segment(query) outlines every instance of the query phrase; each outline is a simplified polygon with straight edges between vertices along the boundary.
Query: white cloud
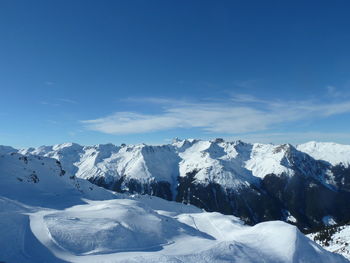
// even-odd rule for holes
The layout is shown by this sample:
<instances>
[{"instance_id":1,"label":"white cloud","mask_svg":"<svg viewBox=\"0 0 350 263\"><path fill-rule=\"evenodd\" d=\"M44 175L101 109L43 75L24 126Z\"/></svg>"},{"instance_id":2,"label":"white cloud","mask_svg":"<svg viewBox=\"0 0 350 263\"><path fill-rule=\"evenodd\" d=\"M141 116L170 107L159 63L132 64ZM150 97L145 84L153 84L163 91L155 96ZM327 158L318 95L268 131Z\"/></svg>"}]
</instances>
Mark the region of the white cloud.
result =
<instances>
[{"instance_id":1,"label":"white cloud","mask_svg":"<svg viewBox=\"0 0 350 263\"><path fill-rule=\"evenodd\" d=\"M53 81L45 81L44 84L48 86L51 86L55 84Z\"/></svg>"},{"instance_id":2,"label":"white cloud","mask_svg":"<svg viewBox=\"0 0 350 263\"><path fill-rule=\"evenodd\" d=\"M328 86L326 87L328 95L332 97L339 97L343 94L339 91L338 91L336 87L329 85L331 86Z\"/></svg>"},{"instance_id":3,"label":"white cloud","mask_svg":"<svg viewBox=\"0 0 350 263\"><path fill-rule=\"evenodd\" d=\"M58 98L57 100L61 102L72 104L78 104L78 102L74 100L66 98Z\"/></svg>"},{"instance_id":4,"label":"white cloud","mask_svg":"<svg viewBox=\"0 0 350 263\"><path fill-rule=\"evenodd\" d=\"M48 102L50 101L43 101L39 102L43 105L54 106L63 106L60 104L78 104L78 102L74 100L66 98L59 98L55 99L52 103L52 101Z\"/></svg>"},{"instance_id":5,"label":"white cloud","mask_svg":"<svg viewBox=\"0 0 350 263\"><path fill-rule=\"evenodd\" d=\"M108 116L92 120L81 121L87 129L98 131L110 134L118 134L141 133L159 131L177 128L198 128L211 133L216 133L237 134L251 132L258 132L274 128L282 124L286 124L309 119L329 117L328 116L350 112L350 101L335 102L322 103L318 101L270 101L262 100L246 95L241 95L219 102L215 101L209 102L190 102L153 98L144 98L145 102L154 104L161 103L163 108L159 114L147 114L131 112L117 112Z\"/></svg>"},{"instance_id":6,"label":"white cloud","mask_svg":"<svg viewBox=\"0 0 350 263\"><path fill-rule=\"evenodd\" d=\"M173 99L161 97L143 97L141 98L129 97L127 98L120 99L118 100L123 102L140 103L144 103L157 104L161 105L163 104L168 105L172 104L176 105L183 104L187 104L188 102L187 100L183 99Z\"/></svg>"},{"instance_id":7,"label":"white cloud","mask_svg":"<svg viewBox=\"0 0 350 263\"><path fill-rule=\"evenodd\" d=\"M330 85L326 87L327 92L327 96L331 98L340 99L349 98L350 96L349 90L349 86L347 85L344 86L340 89L334 86Z\"/></svg>"}]
</instances>

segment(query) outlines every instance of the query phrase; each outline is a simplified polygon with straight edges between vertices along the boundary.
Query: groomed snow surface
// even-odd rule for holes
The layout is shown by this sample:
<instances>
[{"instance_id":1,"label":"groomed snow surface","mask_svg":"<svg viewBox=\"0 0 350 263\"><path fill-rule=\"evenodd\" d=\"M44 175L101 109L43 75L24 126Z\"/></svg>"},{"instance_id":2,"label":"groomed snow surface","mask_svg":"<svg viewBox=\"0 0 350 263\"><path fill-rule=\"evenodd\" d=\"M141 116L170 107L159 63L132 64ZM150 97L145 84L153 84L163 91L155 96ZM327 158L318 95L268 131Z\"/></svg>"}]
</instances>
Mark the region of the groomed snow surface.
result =
<instances>
[{"instance_id":1,"label":"groomed snow surface","mask_svg":"<svg viewBox=\"0 0 350 263\"><path fill-rule=\"evenodd\" d=\"M154 197L137 195L133 196L117 194L97 187L81 179L70 178L63 174L59 164L54 159L38 157L25 158L20 154L0 153L0 262L12 263L65 262L187 262L260 262L315 262L319 263L348 262L344 257L325 250L298 231L296 227L279 221L261 223L252 227L244 225L238 218L217 213L207 213L195 207L167 201Z\"/></svg>"}]
</instances>

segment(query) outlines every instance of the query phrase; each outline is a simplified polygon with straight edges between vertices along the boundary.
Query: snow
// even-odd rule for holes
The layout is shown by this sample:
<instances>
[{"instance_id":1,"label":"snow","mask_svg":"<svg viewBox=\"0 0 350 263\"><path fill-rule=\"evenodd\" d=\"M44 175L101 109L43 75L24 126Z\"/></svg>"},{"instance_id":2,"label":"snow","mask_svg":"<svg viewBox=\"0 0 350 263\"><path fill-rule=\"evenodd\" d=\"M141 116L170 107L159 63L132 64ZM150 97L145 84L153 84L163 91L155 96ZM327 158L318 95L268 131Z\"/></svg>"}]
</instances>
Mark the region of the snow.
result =
<instances>
[{"instance_id":1,"label":"snow","mask_svg":"<svg viewBox=\"0 0 350 263\"><path fill-rule=\"evenodd\" d=\"M251 158L247 161L246 165L247 169L251 170L254 176L261 178L264 178L268 174L277 174L275 175L285 174L291 176L294 174L294 171L287 166L282 165L282 161L285 156L285 152L288 146L284 147L278 146L271 144L254 144L252 149Z\"/></svg>"},{"instance_id":2,"label":"snow","mask_svg":"<svg viewBox=\"0 0 350 263\"><path fill-rule=\"evenodd\" d=\"M285 221L291 223L295 224L296 222L297 224L297 219L292 215L291 214L289 211L285 210L283 211L284 213Z\"/></svg>"},{"instance_id":3,"label":"snow","mask_svg":"<svg viewBox=\"0 0 350 263\"><path fill-rule=\"evenodd\" d=\"M31 215L33 224L46 226L52 239L57 246L62 249L71 251L75 255L81 255L114 253L124 251L133 251L161 249L161 247L171 243L174 237L184 235L196 235L195 231L184 224L180 224L173 219L162 216L136 200L121 199L101 202L96 201L86 205L74 206L63 211L59 211L41 212Z\"/></svg>"},{"instance_id":4,"label":"snow","mask_svg":"<svg viewBox=\"0 0 350 263\"><path fill-rule=\"evenodd\" d=\"M104 178L105 182L109 183L124 177L128 179L135 179L140 181L147 182L154 180L172 182L178 177L178 166L179 158L173 150L171 146L148 146L143 144L137 145L131 145L123 147L118 147L111 144L90 146L82 146L70 143L66 143L49 147L40 147L37 149L24 149L20 151L21 153L38 155L55 158L61 162L65 170L71 175L86 179L95 178Z\"/></svg>"},{"instance_id":5,"label":"snow","mask_svg":"<svg viewBox=\"0 0 350 263\"><path fill-rule=\"evenodd\" d=\"M253 227L245 226L237 218L216 213L199 212L195 213L181 213L176 216L166 216L159 213L138 200L126 199L117 199L102 201L92 201L87 204L74 206L63 210L50 209L40 210L29 214L29 230L39 241L46 248L57 258L69 262L153 262L157 261L164 262L347 262L343 258L325 251L310 240L303 236L295 227L279 221L262 223ZM168 210L172 210L172 203L168 201ZM35 258L30 255L35 263Z\"/></svg>"},{"instance_id":6,"label":"snow","mask_svg":"<svg viewBox=\"0 0 350 263\"><path fill-rule=\"evenodd\" d=\"M323 222L325 226L329 226L336 225L337 223L333 217L331 216L324 216L322 219Z\"/></svg>"},{"instance_id":7,"label":"snow","mask_svg":"<svg viewBox=\"0 0 350 263\"><path fill-rule=\"evenodd\" d=\"M297 149L306 153L318 160L322 160L327 162L333 165L343 164L345 167L349 167L350 163L350 145L345 145L329 142L316 142L312 141L304 144L297 145Z\"/></svg>"},{"instance_id":8,"label":"snow","mask_svg":"<svg viewBox=\"0 0 350 263\"><path fill-rule=\"evenodd\" d=\"M0 155L0 261L7 262L35 263L40 262L170 262L273 262L348 262L343 257L326 251L302 234L295 227L279 221L261 223L252 227L244 225L238 218L217 213L209 213L192 206L168 201L149 196L117 194L95 186L86 181L72 177L68 174L63 174L59 162L50 158L15 153Z\"/></svg>"},{"instance_id":9,"label":"snow","mask_svg":"<svg viewBox=\"0 0 350 263\"><path fill-rule=\"evenodd\" d=\"M252 175L251 172L244 168L244 161L247 156L236 151L237 143L218 143L210 141L198 141L179 154L182 160L179 165L180 176L184 177L189 173L196 172L195 179L199 182L204 183L215 182L226 187L235 188L257 181Z\"/></svg>"},{"instance_id":10,"label":"snow","mask_svg":"<svg viewBox=\"0 0 350 263\"><path fill-rule=\"evenodd\" d=\"M338 253L342 255L349 260L350 260L350 228L349 224L344 226L340 226L338 231L332 235L331 239L328 246L321 244L318 240L317 242L324 247L323 248L334 253ZM313 233L306 236L313 240L314 240L315 234L316 233Z\"/></svg>"},{"instance_id":11,"label":"snow","mask_svg":"<svg viewBox=\"0 0 350 263\"><path fill-rule=\"evenodd\" d=\"M17 152L18 150L13 148L10 146L6 146L0 145L0 154L4 154L8 153Z\"/></svg>"},{"instance_id":12,"label":"snow","mask_svg":"<svg viewBox=\"0 0 350 263\"><path fill-rule=\"evenodd\" d=\"M289 144L276 145L270 144L251 144L240 141L226 142L221 139L207 141L191 139L183 140L175 139L172 144L156 146L149 146L144 144L134 145L116 146L112 144L103 144L92 146L82 146L72 143L68 143L51 146L45 146L19 150L23 154L31 154L54 158L60 161L64 170L70 175L74 175L80 178L97 180L102 179L107 184L111 185L120 179L127 180L135 180L141 183L158 182L162 181L169 182L173 189L173 195L175 193L178 177L184 177L189 173L194 174L194 178L197 183L206 184L213 182L228 188L237 189L259 183L265 176L270 174L281 175L290 177L294 175L296 171L306 176L311 176L325 184L335 185L331 171L321 162L316 160L323 160L335 164L342 163L347 166L350 161L350 146L331 143L320 143L312 142L300 145L296 148Z\"/></svg>"},{"instance_id":13,"label":"snow","mask_svg":"<svg viewBox=\"0 0 350 263\"><path fill-rule=\"evenodd\" d=\"M55 158L61 162L64 169L70 174L74 174L78 177L86 179L93 178L104 178L105 182L109 183L124 177L144 182L154 181L167 181L176 186L177 176L185 176L189 173L196 172L195 179L201 183L214 182L232 188L236 188L256 182L267 174L274 173L292 173L291 169L284 167L281 163L284 153L270 153L277 146L271 145L251 145L240 141L232 142L226 142L219 140L211 141L191 140L176 140L172 145L148 146L143 144L118 147L111 145L81 146L69 143L49 147L45 146L34 149L26 149L19 151L24 154L32 154Z\"/></svg>"},{"instance_id":14,"label":"snow","mask_svg":"<svg viewBox=\"0 0 350 263\"><path fill-rule=\"evenodd\" d=\"M1 180L0 182L1 196L21 202L25 202L29 205L37 205L39 206L43 204L61 205L84 203L81 199L81 197L100 200L112 198L115 195L108 191L81 179L66 175L58 161L54 159L45 157L31 155L27 156L17 153L5 154L0 155L0 172Z\"/></svg>"}]
</instances>

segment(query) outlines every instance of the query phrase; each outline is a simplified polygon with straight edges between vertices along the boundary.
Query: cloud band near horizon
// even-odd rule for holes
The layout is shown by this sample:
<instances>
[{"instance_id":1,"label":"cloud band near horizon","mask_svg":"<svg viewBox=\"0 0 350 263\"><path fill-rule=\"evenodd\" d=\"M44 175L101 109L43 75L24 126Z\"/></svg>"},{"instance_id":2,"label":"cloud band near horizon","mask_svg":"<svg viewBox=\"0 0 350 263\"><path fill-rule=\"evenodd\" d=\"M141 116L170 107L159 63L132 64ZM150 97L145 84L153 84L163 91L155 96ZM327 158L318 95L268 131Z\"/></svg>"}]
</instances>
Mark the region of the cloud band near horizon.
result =
<instances>
[{"instance_id":1,"label":"cloud band near horizon","mask_svg":"<svg viewBox=\"0 0 350 263\"><path fill-rule=\"evenodd\" d=\"M120 111L100 118L81 121L85 128L91 130L109 134L137 134L154 132L175 129L186 129L197 128L205 132L211 133L234 134L242 134L250 132L260 132L275 128L281 125L295 123L306 120L320 119L335 115L342 114L350 112L350 101L327 102L315 101L268 101L255 98L251 96L245 96L239 95L220 102L216 101L210 102L188 102L155 98L145 98L145 102L153 104L163 104L160 112L156 114L147 114L138 112ZM170 103L164 103L165 100Z\"/></svg>"}]
</instances>

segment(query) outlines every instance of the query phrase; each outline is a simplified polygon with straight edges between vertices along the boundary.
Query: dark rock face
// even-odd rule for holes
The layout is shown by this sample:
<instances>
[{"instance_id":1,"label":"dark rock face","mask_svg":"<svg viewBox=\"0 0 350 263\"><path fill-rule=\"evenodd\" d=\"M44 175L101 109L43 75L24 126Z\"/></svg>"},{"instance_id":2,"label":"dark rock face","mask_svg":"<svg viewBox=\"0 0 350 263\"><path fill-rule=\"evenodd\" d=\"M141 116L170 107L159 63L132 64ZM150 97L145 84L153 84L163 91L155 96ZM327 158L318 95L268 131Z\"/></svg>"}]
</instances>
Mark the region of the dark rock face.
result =
<instances>
[{"instance_id":1,"label":"dark rock face","mask_svg":"<svg viewBox=\"0 0 350 263\"><path fill-rule=\"evenodd\" d=\"M339 188L340 189L346 191L350 191L350 166L346 168L344 165L340 164L341 165L333 166L331 169L332 173L334 174L337 185Z\"/></svg>"},{"instance_id":2,"label":"dark rock face","mask_svg":"<svg viewBox=\"0 0 350 263\"><path fill-rule=\"evenodd\" d=\"M243 188L238 191L234 191L231 189L226 189L215 183L209 183L206 185L198 184L194 182L194 177L197 172L193 172L184 177L180 177L177 192L176 201L179 202L192 204L211 212L215 211L227 214L239 216L241 218L248 224L252 224L273 219L280 219L282 216L282 212L279 208L279 205L275 199L264 193L257 187Z\"/></svg>"},{"instance_id":3,"label":"dark rock face","mask_svg":"<svg viewBox=\"0 0 350 263\"><path fill-rule=\"evenodd\" d=\"M260 185L243 188L239 190L226 189L219 185L214 183L210 183L205 185L195 183L194 177L195 171L182 178L179 178L178 192L176 198L177 202L189 203L209 211L217 211L226 214L232 214L239 217L249 224L253 224L264 221L273 220L287 220L286 215L286 210L297 220L295 223L301 230L306 231L312 229L318 229L323 226L323 217L327 216L331 216L338 222L348 222L350 219L350 207L348 203L350 199L350 192L330 188L311 177L306 177L298 174L290 178L286 176L277 176L273 174L267 175L262 181Z\"/></svg>"},{"instance_id":4,"label":"dark rock face","mask_svg":"<svg viewBox=\"0 0 350 263\"><path fill-rule=\"evenodd\" d=\"M347 204L350 199L350 193L345 191L339 190L323 184L317 180L311 177L307 177L297 174L290 178L284 176L268 175L263 180L262 185L269 195L275 197L279 202L292 216L298 220L296 224L301 230L314 229L319 228L323 226L323 217L327 216L331 216L338 222L345 222L350 220L350 208Z\"/></svg>"},{"instance_id":5,"label":"dark rock face","mask_svg":"<svg viewBox=\"0 0 350 263\"><path fill-rule=\"evenodd\" d=\"M123 193L127 192L133 194L146 194L159 197L170 201L174 199L173 197L173 193L171 190L171 183L163 181L159 182L156 181L152 181L148 183L142 183L134 179L127 180L124 176L117 181L112 184L106 183L103 177L99 178L92 178L88 180L97 185L105 188L111 190L118 192Z\"/></svg>"}]
</instances>

